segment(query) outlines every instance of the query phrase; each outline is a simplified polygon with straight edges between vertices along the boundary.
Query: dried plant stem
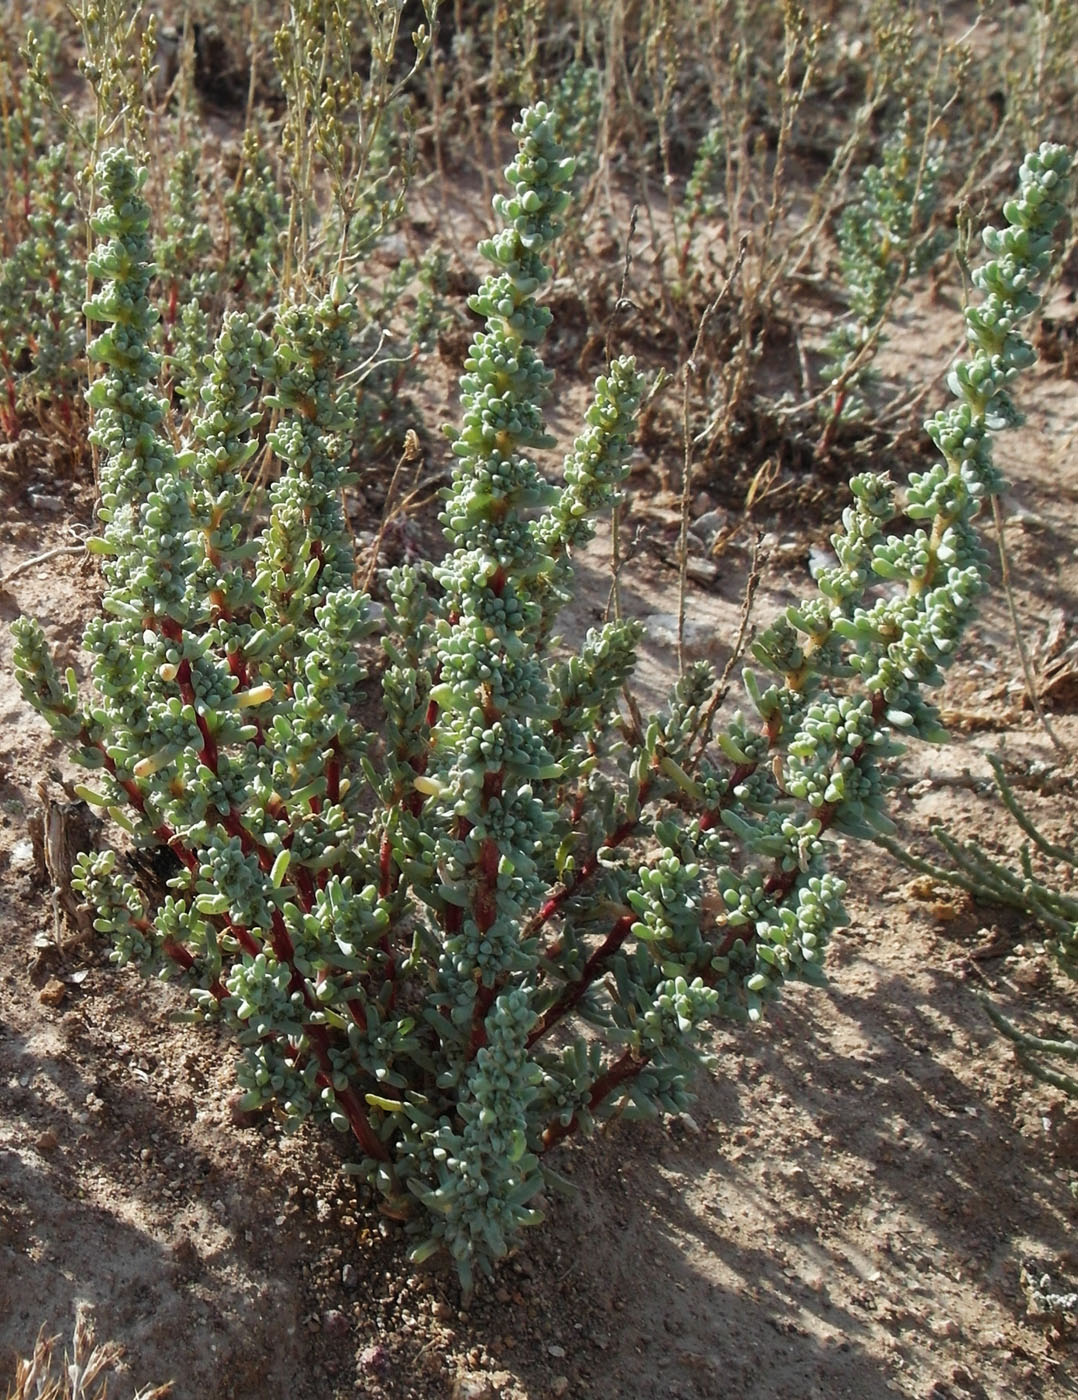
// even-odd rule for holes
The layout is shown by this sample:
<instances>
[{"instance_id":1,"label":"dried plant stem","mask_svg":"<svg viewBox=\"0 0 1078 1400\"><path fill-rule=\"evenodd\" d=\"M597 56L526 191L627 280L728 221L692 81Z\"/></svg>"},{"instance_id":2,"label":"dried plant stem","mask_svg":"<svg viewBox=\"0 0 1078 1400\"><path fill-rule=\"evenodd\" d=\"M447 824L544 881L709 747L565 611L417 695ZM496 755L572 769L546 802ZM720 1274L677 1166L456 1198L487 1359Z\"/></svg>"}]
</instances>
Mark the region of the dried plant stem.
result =
<instances>
[{"instance_id":1,"label":"dried plant stem","mask_svg":"<svg viewBox=\"0 0 1078 1400\"><path fill-rule=\"evenodd\" d=\"M743 655L750 636L750 623L755 599L763 575L762 532L757 530L754 538L749 571L743 594L737 630L732 649L720 676L713 695L699 722L696 749L686 769L690 775L696 770L713 736L714 720L729 691L730 679L736 666Z\"/></svg>"},{"instance_id":2,"label":"dried plant stem","mask_svg":"<svg viewBox=\"0 0 1078 1400\"><path fill-rule=\"evenodd\" d=\"M610 618L619 619L621 615L620 589L622 504L620 498L615 502L611 519L611 552L610 557L611 585L607 611ZM631 210L628 229L625 237L622 267L615 313L627 303L627 290L632 263L632 240L636 232L640 205L634 204ZM614 316L610 316L605 329L604 360L609 364L611 357L611 341Z\"/></svg>"},{"instance_id":3,"label":"dried plant stem","mask_svg":"<svg viewBox=\"0 0 1078 1400\"><path fill-rule=\"evenodd\" d=\"M363 580L358 584L365 592L369 592L374 579L382 544L387 528L396 514L396 499L399 480L404 467L409 463L421 461L422 454L418 437L413 430L409 430L405 437L404 448L395 466L386 496L379 528L375 539L371 546L369 562Z\"/></svg>"},{"instance_id":4,"label":"dried plant stem","mask_svg":"<svg viewBox=\"0 0 1078 1400\"><path fill-rule=\"evenodd\" d=\"M123 1348L113 1342L95 1345L92 1330L80 1311L76 1317L71 1353L58 1362L55 1355L59 1336L48 1337L44 1326L40 1329L31 1358L16 1361L13 1388L5 1387L6 1400L107 1400L108 1382L103 1373L114 1367L124 1354ZM172 1392L172 1382L161 1386L139 1390L132 1400L165 1400ZM100 1385L91 1389L100 1378Z\"/></svg>"},{"instance_id":5,"label":"dried plant stem","mask_svg":"<svg viewBox=\"0 0 1078 1400\"><path fill-rule=\"evenodd\" d=\"M728 297L734 282L740 273L748 247L748 235L742 235L735 260L718 294L707 306L701 316L692 353L684 362L682 372L682 416L683 466L680 499L679 576L677 637L678 668L680 673L684 671L684 633L686 610L689 510L693 470L693 438L690 425L691 379L702 370L699 360L708 323Z\"/></svg>"},{"instance_id":6,"label":"dried plant stem","mask_svg":"<svg viewBox=\"0 0 1078 1400\"><path fill-rule=\"evenodd\" d=\"M1035 679L1024 639L1011 579L1008 554L1005 542L1004 522L997 497L992 497L993 519L996 527L997 543L1001 568L1001 577L1012 622L1015 640L1021 661L1027 696L1037 718L1058 753L1068 755L1069 751L1050 723L1040 702Z\"/></svg>"},{"instance_id":7,"label":"dried plant stem","mask_svg":"<svg viewBox=\"0 0 1078 1400\"><path fill-rule=\"evenodd\" d=\"M0 588L4 588L18 577L50 559L67 554L84 554L86 549L85 543L78 544L57 546L21 563L0 578Z\"/></svg>"}]
</instances>

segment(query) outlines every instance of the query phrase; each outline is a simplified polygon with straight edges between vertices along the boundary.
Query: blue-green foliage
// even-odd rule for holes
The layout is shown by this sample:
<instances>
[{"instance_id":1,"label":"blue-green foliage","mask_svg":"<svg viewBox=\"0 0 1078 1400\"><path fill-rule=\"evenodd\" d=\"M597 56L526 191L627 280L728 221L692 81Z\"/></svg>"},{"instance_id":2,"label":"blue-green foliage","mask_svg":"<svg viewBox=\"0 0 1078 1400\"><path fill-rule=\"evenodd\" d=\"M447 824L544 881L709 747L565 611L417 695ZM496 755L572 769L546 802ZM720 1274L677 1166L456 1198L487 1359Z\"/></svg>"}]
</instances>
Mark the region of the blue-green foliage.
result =
<instances>
[{"instance_id":1,"label":"blue-green foliage","mask_svg":"<svg viewBox=\"0 0 1078 1400\"><path fill-rule=\"evenodd\" d=\"M869 165L863 172L855 196L840 218L837 233L843 277L849 297L851 320L835 329L828 340L823 375L828 382L843 381L848 414L850 394L869 385L871 373L868 361L851 371L853 363L875 337L878 346L881 326L895 294L903 290L908 276L925 271L941 253L943 239L928 231L938 196L938 182L943 163L938 151L922 151L909 117L884 145L879 165Z\"/></svg>"},{"instance_id":2,"label":"blue-green foliage","mask_svg":"<svg viewBox=\"0 0 1078 1400\"><path fill-rule=\"evenodd\" d=\"M858 477L817 596L783 614L753 646L760 673L745 673L751 707L710 744L711 671L695 666L678 681L665 712L636 727L618 709L640 631L622 620L595 629L568 660L552 638L559 610L574 588L573 556L623 480L641 381L630 359L609 366L555 485L531 455L550 445L541 410L552 380L538 353L550 316L536 298L550 274L542 253L563 226L572 169L542 104L523 114L498 234L482 246L494 269L470 303L483 320L464 368L453 477L443 505L446 557L389 573L379 721L364 725L360 644L370 631L339 502L349 475L356 406L344 383L360 330L344 283L317 304L286 306L269 334L233 315L200 367L191 435L177 447L163 429L143 179L121 151L102 161L93 273L94 440L101 454L104 614L87 632L95 695L87 704L56 672L36 623L16 623L16 667L24 692L95 775L84 795L107 809L141 848L169 847L178 867L163 898L128 880L114 851L84 856L76 876L119 960L184 980L200 1013L231 1025L243 1049L239 1075L248 1108L272 1104L290 1128L314 1113L352 1135L355 1171L409 1218L417 1258L446 1246L466 1285L532 1221L550 1147L612 1115L682 1108L714 1018L755 1020L788 978L818 979L828 936L842 917L843 882L828 868L831 832L868 836L888 826L883 804L896 733L940 738L938 717L924 694L952 655L986 577L972 519L998 481L988 456L990 431L1013 418L1006 388L1029 354L1013 327L1036 303L1029 287L1046 268L1068 160L1058 147L1028 158L1006 230L986 235L993 259L977 276L987 299L968 319L970 352L951 377L959 403L929 424L944 463L909 484L915 534L889 537L894 491L878 474ZM259 397L276 411L269 443L282 468L259 520L245 497Z\"/></svg>"}]
</instances>

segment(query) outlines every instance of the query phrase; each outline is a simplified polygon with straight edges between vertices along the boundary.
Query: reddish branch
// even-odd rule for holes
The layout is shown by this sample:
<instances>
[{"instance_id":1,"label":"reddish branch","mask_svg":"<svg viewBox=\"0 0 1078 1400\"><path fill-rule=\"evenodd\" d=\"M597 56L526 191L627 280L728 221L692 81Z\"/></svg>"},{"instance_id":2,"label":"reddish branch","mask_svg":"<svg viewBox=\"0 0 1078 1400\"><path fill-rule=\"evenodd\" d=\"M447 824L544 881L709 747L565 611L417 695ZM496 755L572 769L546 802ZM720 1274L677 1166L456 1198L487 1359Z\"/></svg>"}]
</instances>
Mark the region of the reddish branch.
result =
<instances>
[{"instance_id":1,"label":"reddish branch","mask_svg":"<svg viewBox=\"0 0 1078 1400\"><path fill-rule=\"evenodd\" d=\"M529 1037L527 1043L529 1048L576 1006L597 978L606 962L623 944L635 920L635 915L627 914L618 919L603 942L593 953L585 965L580 978L566 987L561 996L551 1005Z\"/></svg>"},{"instance_id":2,"label":"reddish branch","mask_svg":"<svg viewBox=\"0 0 1078 1400\"><path fill-rule=\"evenodd\" d=\"M588 1110L593 1112L614 1092L623 1084L627 1083L637 1076L649 1062L649 1056L639 1056L630 1049L625 1051L596 1081L589 1097ZM579 1114L575 1114L567 1124L557 1122L549 1125L543 1135L543 1146L546 1151L577 1130Z\"/></svg>"},{"instance_id":3,"label":"reddish branch","mask_svg":"<svg viewBox=\"0 0 1078 1400\"><path fill-rule=\"evenodd\" d=\"M610 958L621 948L636 918L629 913L619 918L598 948L591 954L578 979L568 986L543 1016L527 1041L529 1049L578 1004L603 971ZM646 1067L650 1057L637 1055L629 1049L595 1081L588 1103L592 1112L620 1086L631 1081ZM710 830L720 822L722 811L731 804L735 789L747 780L759 765L747 762L733 769L720 803L700 815L700 830ZM598 863L598 852L578 871L572 882L547 901L532 923L539 924L547 918L597 870ZM765 893L778 904L792 892L800 872L797 868L787 870L777 863L764 885ZM707 964L696 973L712 986L718 977L712 961L727 956L742 935L741 930L728 928L722 941L709 951ZM568 1124L552 1123L543 1134L544 1149L555 1145L579 1127L576 1113ZM837 804L826 804L815 812L822 833L832 826L839 811ZM639 820L622 824L598 849L613 847L631 835ZM872 696L872 716L877 722L886 710L886 700L879 691ZM777 742L780 730L771 717L765 729L771 746ZM863 743L851 756L857 764L865 754ZM756 942L754 933L744 939L749 949ZM642 784L639 805L643 806L644 792Z\"/></svg>"},{"instance_id":4,"label":"reddish branch","mask_svg":"<svg viewBox=\"0 0 1078 1400\"><path fill-rule=\"evenodd\" d=\"M317 1082L323 1088L331 1087L355 1137L367 1154L380 1160L389 1160L389 1152L375 1133L359 1097L350 1089L335 1089L329 1036L325 1026L307 1025L305 1033L319 1067ZM294 948L280 912L273 909L269 941L279 962L290 968L289 991L300 994L308 1010L316 1010L316 1002L307 983L294 964ZM225 816L221 824L229 834L238 837L245 854L255 853L262 871L270 871L275 856L244 825L234 806ZM103 765L123 788L135 809L146 816L145 797L133 779L118 779L115 763L99 741L92 739L84 727L80 737L85 744L95 746L102 755ZM166 824L160 822L153 834L179 857L190 871L198 868L198 859ZM220 930L232 934L246 954L257 957L259 946L246 926L221 919ZM219 758L216 744L199 715L198 720L203 746L199 754L199 761L216 774ZM294 875L299 903L309 911L316 900L311 873L299 867ZM162 952L185 971L191 971L196 961L190 950L167 939L162 944ZM185 703L195 704L189 663L185 658L177 669L176 679ZM179 626L173 619L160 619L161 632L176 641L181 640ZM366 1021L359 1003L347 1003L354 1020L363 1027ZM209 990L218 1001L226 999L228 992L216 978ZM244 670L241 660L231 665L234 675ZM148 932L149 920L134 921ZM332 786L339 781L339 769Z\"/></svg>"}]
</instances>

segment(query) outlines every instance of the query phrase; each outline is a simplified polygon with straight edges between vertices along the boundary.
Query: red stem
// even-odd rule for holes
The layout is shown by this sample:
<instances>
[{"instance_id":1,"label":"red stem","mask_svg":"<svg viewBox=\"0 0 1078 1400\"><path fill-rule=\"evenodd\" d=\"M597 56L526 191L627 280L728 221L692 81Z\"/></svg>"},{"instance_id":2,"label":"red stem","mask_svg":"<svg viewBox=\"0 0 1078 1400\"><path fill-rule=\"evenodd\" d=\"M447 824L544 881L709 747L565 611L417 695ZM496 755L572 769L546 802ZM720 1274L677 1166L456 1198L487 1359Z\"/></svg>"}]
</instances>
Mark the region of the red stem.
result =
<instances>
[{"instance_id":1,"label":"red stem","mask_svg":"<svg viewBox=\"0 0 1078 1400\"><path fill-rule=\"evenodd\" d=\"M600 971L604 962L621 947L635 918L627 914L617 921L604 941L588 960L579 980L571 985L549 1009L528 1039L529 1048L579 1002ZM649 1056L637 1057L627 1050L594 1084L588 1105L593 1110L616 1088L637 1075L648 1062ZM721 820L721 812L732 800L733 791L755 771L757 763L747 763L738 766L731 775L722 801L700 817L701 830L708 830ZM785 898L795 885L799 872L777 866L765 883L765 892L778 902ZM549 1126L543 1136L544 1148L549 1148L576 1130L578 1121L575 1114L567 1125L556 1123ZM725 957L742 935L739 929L728 929L721 943L713 950L712 957ZM823 832L833 824L838 810L835 804L826 804L816 812ZM558 892L561 901L594 871L596 861L581 869L571 888ZM880 720L886 708L885 696L878 692L872 696L873 720ZM775 723L768 720L767 734L772 745L780 737ZM698 974L712 983L718 974L711 968L710 963ZM852 755L855 764L865 752L862 744ZM745 941L750 948L756 938L751 934ZM615 844L613 836L606 844Z\"/></svg>"},{"instance_id":2,"label":"red stem","mask_svg":"<svg viewBox=\"0 0 1078 1400\"><path fill-rule=\"evenodd\" d=\"M528 933L535 931L556 914L561 907L598 869L600 852L615 848L629 838L639 827L639 818L631 818L624 822L600 844L596 851L580 866L571 879L549 897L529 923ZM558 945L554 943L544 956L550 957L557 955ZM642 784L639 796L639 806L646 798L646 784Z\"/></svg>"},{"instance_id":3,"label":"red stem","mask_svg":"<svg viewBox=\"0 0 1078 1400\"><path fill-rule=\"evenodd\" d=\"M638 1057L632 1050L627 1050L595 1082L589 1100L589 1110L593 1111L622 1084L635 1077L648 1064L649 1056ZM576 1130L578 1126L578 1115L574 1114L568 1124L556 1123L550 1125L543 1134L544 1151L552 1147Z\"/></svg>"},{"instance_id":4,"label":"red stem","mask_svg":"<svg viewBox=\"0 0 1078 1400\"><path fill-rule=\"evenodd\" d=\"M565 989L560 997L547 1011L526 1042L529 1048L577 1005L598 975L604 962L622 946L635 920L635 915L629 914L618 919L603 942L588 959L580 978Z\"/></svg>"}]
</instances>

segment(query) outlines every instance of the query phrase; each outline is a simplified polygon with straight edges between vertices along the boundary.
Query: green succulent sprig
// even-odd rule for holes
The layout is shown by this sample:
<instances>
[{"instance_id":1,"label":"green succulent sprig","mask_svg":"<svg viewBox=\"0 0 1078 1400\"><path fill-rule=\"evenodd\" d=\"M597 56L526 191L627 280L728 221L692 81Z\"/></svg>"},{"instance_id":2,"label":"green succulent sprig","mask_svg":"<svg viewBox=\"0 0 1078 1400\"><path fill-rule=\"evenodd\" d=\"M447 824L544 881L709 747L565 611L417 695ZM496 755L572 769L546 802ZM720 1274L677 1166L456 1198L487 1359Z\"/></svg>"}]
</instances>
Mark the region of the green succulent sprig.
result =
<instances>
[{"instance_id":1,"label":"green succulent sprig","mask_svg":"<svg viewBox=\"0 0 1078 1400\"><path fill-rule=\"evenodd\" d=\"M830 431L841 416L854 416L863 406L859 397L871 383L872 362L883 340L883 326L896 296L906 291L910 276L926 271L942 252L943 237L930 229L944 160L938 150L923 148L908 113L902 124L884 144L878 164L869 165L862 174L853 199L840 218L837 233L843 278L849 295L850 318L834 330L826 342L822 377L835 390L830 405Z\"/></svg>"},{"instance_id":2,"label":"green succulent sprig","mask_svg":"<svg viewBox=\"0 0 1078 1400\"><path fill-rule=\"evenodd\" d=\"M41 421L49 409L66 435L72 437L76 425L78 389L85 380L85 345L81 314L82 278L79 223L74 214L74 196L67 179L67 154L63 146L54 146L33 158L22 209L26 232L6 258L0 256L0 371L4 375L0 395L0 427L13 439L28 414Z\"/></svg>"},{"instance_id":3,"label":"green succulent sprig","mask_svg":"<svg viewBox=\"0 0 1078 1400\"><path fill-rule=\"evenodd\" d=\"M231 285L248 300L270 301L276 282L276 273L288 223L288 213L275 173L257 129L253 125L245 132L241 148L240 167L232 187L225 194L223 202L226 219L226 252L224 260L224 275Z\"/></svg>"},{"instance_id":4,"label":"green succulent sprig","mask_svg":"<svg viewBox=\"0 0 1078 1400\"><path fill-rule=\"evenodd\" d=\"M205 216L208 204L198 178L198 158L195 150L188 146L176 152L168 177L168 211L161 236L155 242L155 261L159 269L164 269L160 329L161 350L165 359L168 382L182 395L188 380L197 385L201 360L209 349L211 337L209 312L220 291L220 268L216 260L213 236Z\"/></svg>"},{"instance_id":5,"label":"green succulent sprig","mask_svg":"<svg viewBox=\"0 0 1078 1400\"><path fill-rule=\"evenodd\" d=\"M618 708L641 635L633 621L610 621L567 656L553 632L574 583L573 556L624 479L641 379L628 359L607 371L555 484L535 458L551 445L541 409L552 382L538 352L551 315L537 300L551 273L543 256L566 217L572 168L542 103L523 113L497 234L481 246L493 269L470 303L483 322L466 362L444 507L445 558L389 571L378 720L370 722L361 645L371 632L339 500L352 468L358 409L348 379L361 331L344 281L317 302L285 305L268 334L232 315L199 368L188 435L173 442L159 390L147 211L139 172L123 152L103 158L93 271L94 439L101 453L104 614L87 630L94 698L57 673L37 624L16 623L16 669L24 692L93 775L82 793L172 869L164 889L149 889L111 848L82 858L76 876L119 960L184 981L200 1014L223 1020L238 1036L246 1107L273 1106L288 1128L321 1116L350 1136L354 1171L408 1220L416 1258L447 1248L467 1289L533 1220L557 1142L613 1116L682 1108L716 1017L756 1021L787 979L819 980L826 941L844 913L829 837L885 831L889 762L907 735L940 738L939 718L924 693L950 661L986 578L973 518L999 482L990 461L990 434L1015 417L1006 392L1031 355L1014 327L1036 305L1032 282L1045 271L1069 160L1056 146L1028 158L1005 231L986 235L992 259L976 276L986 299L967 316L971 352L951 376L958 404L929 424L944 460L911 480L906 508L915 530L891 535L896 493L881 475L859 476L816 596L787 612L758 639L746 684L752 707L708 744L714 679L705 665L687 670L664 712L637 726ZM262 404L274 411L268 445L283 469L264 499L251 503L243 471L257 448Z\"/></svg>"}]
</instances>

